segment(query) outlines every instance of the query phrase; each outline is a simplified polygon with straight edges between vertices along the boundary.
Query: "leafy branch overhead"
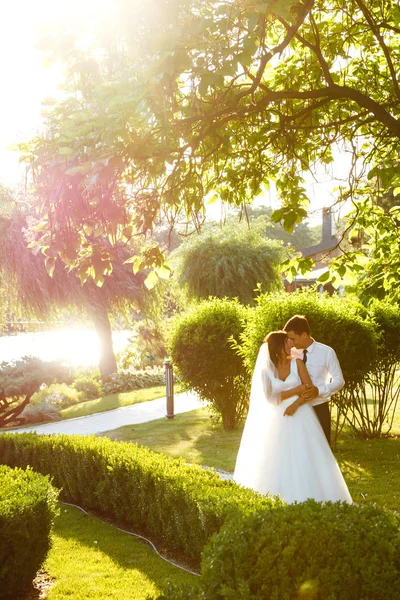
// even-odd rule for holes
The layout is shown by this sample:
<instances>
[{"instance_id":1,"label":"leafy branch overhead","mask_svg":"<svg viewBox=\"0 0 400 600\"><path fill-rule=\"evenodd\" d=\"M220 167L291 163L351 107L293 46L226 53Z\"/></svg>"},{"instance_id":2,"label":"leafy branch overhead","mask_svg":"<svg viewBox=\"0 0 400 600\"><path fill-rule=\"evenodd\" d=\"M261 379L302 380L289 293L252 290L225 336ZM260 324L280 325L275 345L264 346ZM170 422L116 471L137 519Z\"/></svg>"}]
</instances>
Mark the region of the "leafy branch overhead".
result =
<instances>
[{"instance_id":1,"label":"leafy branch overhead","mask_svg":"<svg viewBox=\"0 0 400 600\"><path fill-rule=\"evenodd\" d=\"M53 46L47 41L47 51L68 63L67 96L63 101L48 106L44 133L20 148L30 165L46 224L39 237L39 244L46 245L70 265L79 265L96 245L105 274L113 252L95 242L106 234L112 245L136 236L149 237L158 219L166 217L172 227L178 220L190 221L198 228L204 219L206 199L218 196L225 202L238 206L251 201L274 181L282 203L274 217L289 230L306 217L309 202L304 185L304 174L333 161L335 150L342 142L353 152L353 166L347 184L338 191L338 200L351 200L355 205L354 222L358 222L359 206L371 207L386 190L400 186L400 168L397 158L400 133L400 91L398 77L400 70L400 9L397 2L374 0L273 0L269 2L244 0L150 0L144 3L116 1L110 19L114 35L98 36L92 47L84 52L71 38L63 44L58 33ZM101 279L101 268L93 270L86 268L81 276ZM151 247L144 250L145 265L151 266ZM150 285L160 275L155 270Z\"/></svg>"}]
</instances>

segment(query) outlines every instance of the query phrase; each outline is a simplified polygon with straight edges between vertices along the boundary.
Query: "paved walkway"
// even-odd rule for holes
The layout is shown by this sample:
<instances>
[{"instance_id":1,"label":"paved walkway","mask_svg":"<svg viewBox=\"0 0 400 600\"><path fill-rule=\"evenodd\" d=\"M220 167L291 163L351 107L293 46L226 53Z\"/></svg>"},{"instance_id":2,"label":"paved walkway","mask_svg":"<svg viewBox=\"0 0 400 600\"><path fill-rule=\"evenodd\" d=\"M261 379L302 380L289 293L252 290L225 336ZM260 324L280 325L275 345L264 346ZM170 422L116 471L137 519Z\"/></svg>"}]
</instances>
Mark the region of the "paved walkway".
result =
<instances>
[{"instance_id":1,"label":"paved walkway","mask_svg":"<svg viewBox=\"0 0 400 600\"><path fill-rule=\"evenodd\" d=\"M162 418L166 416L166 397L162 398L95 414L62 421L58 421L40 425L33 425L12 429L2 430L13 433L36 432L39 434L65 434L70 435L74 434L87 435L96 434L115 429L126 425L139 424ZM178 414L191 411L204 406L204 403L200 401L196 395L192 393L180 393L175 395L174 400L174 414Z\"/></svg>"},{"instance_id":2,"label":"paved walkway","mask_svg":"<svg viewBox=\"0 0 400 600\"><path fill-rule=\"evenodd\" d=\"M65 434L70 435L74 434L85 435L97 434L116 429L125 425L139 424L166 417L166 397L154 400L82 417L44 424L33 425L12 429L5 429L0 432L18 433L33 432L40 434ZM174 415L204 407L204 403L200 401L194 393L182 393L174 395ZM222 479L232 479L232 474L215 468Z\"/></svg>"}]
</instances>

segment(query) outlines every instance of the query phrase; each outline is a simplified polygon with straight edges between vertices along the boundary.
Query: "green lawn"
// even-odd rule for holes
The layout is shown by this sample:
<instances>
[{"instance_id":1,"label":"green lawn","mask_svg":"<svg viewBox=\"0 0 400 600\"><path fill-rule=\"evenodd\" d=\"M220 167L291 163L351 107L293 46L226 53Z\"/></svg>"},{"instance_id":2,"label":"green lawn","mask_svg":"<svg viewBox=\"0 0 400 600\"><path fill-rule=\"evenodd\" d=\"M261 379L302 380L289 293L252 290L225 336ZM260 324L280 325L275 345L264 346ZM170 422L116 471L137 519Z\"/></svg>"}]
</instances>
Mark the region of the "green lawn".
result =
<instances>
[{"instance_id":1,"label":"green lawn","mask_svg":"<svg viewBox=\"0 0 400 600\"><path fill-rule=\"evenodd\" d=\"M159 558L150 548L133 537L93 517L86 515L77 509L61 504L61 515L56 521L53 537L53 544L43 568L55 581L48 595L48 600L64 600L69 599L80 600L105 598L123 600L143 600L156 597L156 593L167 578L177 584L189 582L196 586L197 577L189 574Z\"/></svg>"},{"instance_id":2,"label":"green lawn","mask_svg":"<svg viewBox=\"0 0 400 600\"><path fill-rule=\"evenodd\" d=\"M165 386L156 386L154 387L136 390L124 393L111 394L97 399L80 403L60 411L60 415L62 419L67 419L85 416L143 402L160 398L166 395L166 390ZM179 394L180 388L179 383L175 387L175 392Z\"/></svg>"},{"instance_id":3,"label":"green lawn","mask_svg":"<svg viewBox=\"0 0 400 600\"><path fill-rule=\"evenodd\" d=\"M145 445L158 452L163 452L174 457L182 457L189 462L205 465L233 472L243 426L232 432L227 432L212 422L207 409L199 409L193 412L177 415L171 422L164 419L140 425L128 426L103 434L114 440L130 441ZM353 498L356 503L374 502L383 507L400 511L400 432L397 427L393 432L397 437L368 440L356 439L349 430L344 430L339 439L335 453Z\"/></svg>"}]
</instances>

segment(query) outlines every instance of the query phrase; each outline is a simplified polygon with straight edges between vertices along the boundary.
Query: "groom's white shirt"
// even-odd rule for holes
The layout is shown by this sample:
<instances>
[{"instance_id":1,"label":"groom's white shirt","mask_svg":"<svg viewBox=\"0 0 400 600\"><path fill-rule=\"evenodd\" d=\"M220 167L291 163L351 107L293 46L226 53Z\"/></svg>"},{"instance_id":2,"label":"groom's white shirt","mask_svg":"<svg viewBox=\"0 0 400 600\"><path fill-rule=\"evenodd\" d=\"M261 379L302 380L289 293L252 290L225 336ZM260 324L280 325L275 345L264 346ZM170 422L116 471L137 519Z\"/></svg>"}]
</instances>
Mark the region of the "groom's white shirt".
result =
<instances>
[{"instance_id":1,"label":"groom's white shirt","mask_svg":"<svg viewBox=\"0 0 400 600\"><path fill-rule=\"evenodd\" d=\"M329 400L332 395L342 389L345 383L341 369L335 352L330 346L314 341L307 349L307 357L306 366L314 386L318 388L319 394L315 399L309 402L310 405L315 406L323 403ZM303 353L296 349L296 357L303 358Z\"/></svg>"}]
</instances>

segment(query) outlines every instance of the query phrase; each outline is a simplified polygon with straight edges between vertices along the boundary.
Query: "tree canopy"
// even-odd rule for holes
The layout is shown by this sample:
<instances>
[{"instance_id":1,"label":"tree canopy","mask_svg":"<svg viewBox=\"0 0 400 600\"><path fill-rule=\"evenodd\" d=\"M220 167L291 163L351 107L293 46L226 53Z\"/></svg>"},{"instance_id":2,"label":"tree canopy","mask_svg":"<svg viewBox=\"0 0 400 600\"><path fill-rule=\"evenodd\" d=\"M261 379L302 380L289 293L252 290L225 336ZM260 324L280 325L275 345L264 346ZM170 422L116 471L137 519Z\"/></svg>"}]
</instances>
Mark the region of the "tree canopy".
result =
<instances>
[{"instance_id":1,"label":"tree canopy","mask_svg":"<svg viewBox=\"0 0 400 600\"><path fill-rule=\"evenodd\" d=\"M47 246L69 264L77 267L81 277L102 278L90 268L93 246L104 264L110 263L110 249L95 243L105 232L112 244L137 236L148 236L161 215L172 225L180 218L191 220L197 228L205 217L205 203L217 197L236 206L249 202L274 180L282 205L273 215L289 231L306 216L309 203L304 182L304 175L332 162L341 143L352 153L352 167L346 184L338 192L338 199L354 202L354 226L362 226L363 220L382 223L384 208L376 209L377 200L387 189L400 187L400 166L398 162L400 93L400 6L391 0L152 0L143 3L115 1L107 36L103 31L84 51L74 38L54 36L55 43L44 45L69 64L66 99L48 106L44 131L21 149L32 168L36 191L41 200L42 222L38 244ZM165 274L163 250L151 244L134 262L134 270L152 266L151 283ZM393 292L392 279L398 280L398 268L387 261L386 252L379 252L381 282ZM338 266L342 273L350 266L366 270L358 261L363 252L346 256ZM373 240L373 248L388 247L380 225ZM399 207L395 206L387 216L396 227Z\"/></svg>"},{"instance_id":2,"label":"tree canopy","mask_svg":"<svg viewBox=\"0 0 400 600\"><path fill-rule=\"evenodd\" d=\"M3 291L0 295L0 300L4 299L4 304L10 306L10 296L12 308L48 320L60 317L60 309L66 308L75 312L86 314L93 323L99 336L100 358L100 370L103 376L114 373L117 367L112 345L111 327L109 317L112 310L130 314L133 306L137 309L144 309L146 303L147 291L143 286L143 273L134 274L124 261L129 255L126 248L119 244L112 249L113 259L113 266L108 277L103 277L105 285L96 285L92 279L83 282L73 269L68 269L55 252L49 252L49 248L33 249L29 247L34 239L29 224L36 220L30 214L16 211L9 218L0 218L0 275ZM108 240L102 240L106 246Z\"/></svg>"},{"instance_id":3,"label":"tree canopy","mask_svg":"<svg viewBox=\"0 0 400 600\"><path fill-rule=\"evenodd\" d=\"M281 272L279 266L288 254L279 242L269 240L255 231L248 229L247 224L225 226L218 234L208 230L194 238L190 238L171 255L171 263L176 266L173 276L173 283L190 298L206 299L211 296L219 298L236 298L243 304L253 304L257 293L280 291L283 287Z\"/></svg>"}]
</instances>

